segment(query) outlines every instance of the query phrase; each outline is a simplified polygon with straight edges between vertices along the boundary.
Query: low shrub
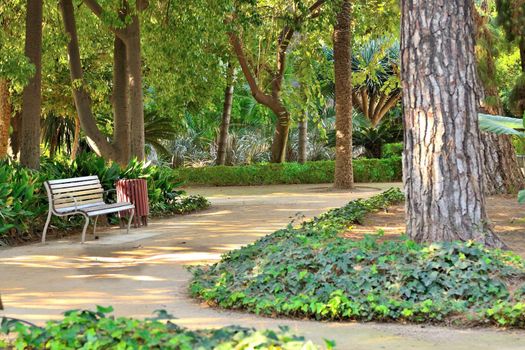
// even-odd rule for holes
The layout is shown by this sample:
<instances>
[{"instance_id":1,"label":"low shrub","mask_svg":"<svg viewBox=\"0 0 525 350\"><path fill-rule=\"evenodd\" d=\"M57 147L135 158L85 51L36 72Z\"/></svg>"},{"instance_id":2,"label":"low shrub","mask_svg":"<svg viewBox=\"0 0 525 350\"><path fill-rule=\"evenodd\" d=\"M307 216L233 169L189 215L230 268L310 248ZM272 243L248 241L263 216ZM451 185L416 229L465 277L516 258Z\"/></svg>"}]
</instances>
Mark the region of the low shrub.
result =
<instances>
[{"instance_id":1,"label":"low shrub","mask_svg":"<svg viewBox=\"0 0 525 350\"><path fill-rule=\"evenodd\" d=\"M272 164L268 163L240 166L215 166L196 168L179 168L174 170L175 174L188 185L231 186L282 184L302 184L329 183L333 182L335 167L335 161L316 161L303 164L295 163ZM354 173L354 181L359 182L389 182L400 181L402 177L401 160L398 156L386 159L357 159L353 161Z\"/></svg>"},{"instance_id":2,"label":"low shrub","mask_svg":"<svg viewBox=\"0 0 525 350\"><path fill-rule=\"evenodd\" d=\"M42 183L47 180L92 175L97 175L105 189L112 189L117 179L130 178L147 178L151 215L156 216L186 213L208 207L210 202L200 196L192 196L188 197L179 189L182 183L170 168L157 166L145 166L142 162L132 161L124 170L114 163L108 163L93 154L80 154L75 160L54 161L47 159L42 160L40 171L31 171L9 161L0 161L0 244L6 244L6 237L9 233L9 241L18 240L30 240L42 230L48 208L47 197ZM60 229L65 229L76 226L79 222L78 218L65 219L54 217L52 224ZM112 196L109 200L114 200L115 192Z\"/></svg>"},{"instance_id":3,"label":"low shrub","mask_svg":"<svg viewBox=\"0 0 525 350\"><path fill-rule=\"evenodd\" d=\"M344 207L330 211L297 227L289 226L240 249L229 252L217 263L208 267L192 267L193 279L189 288L192 295L220 307L246 310L264 315L281 315L328 320L398 321L466 324L494 324L504 326L525 327L525 265L522 259L510 252L487 249L473 242L451 242L427 245L419 244L405 238L381 241L381 235L369 235L358 241L343 238L339 234L355 223L360 222L365 214L402 200L401 191L393 189L370 199L351 201Z\"/></svg>"},{"instance_id":4,"label":"low shrub","mask_svg":"<svg viewBox=\"0 0 525 350\"><path fill-rule=\"evenodd\" d=\"M382 147L382 157L385 158L397 157L401 157L403 152L404 146L403 142L399 142L397 143L392 143L384 144Z\"/></svg>"},{"instance_id":5,"label":"low shrub","mask_svg":"<svg viewBox=\"0 0 525 350\"><path fill-rule=\"evenodd\" d=\"M180 327L168 320L172 317L163 311L157 313L158 317L142 320L121 317L117 318L108 315L112 308L97 307L97 311L84 311L76 310L66 312L64 318L59 321L50 321L42 328L21 322L3 319L0 330L0 335L4 335L4 341L0 336L0 349L25 349L29 350L46 349L74 350L79 349L173 349L186 350L199 349L203 350L212 349L261 349L310 350L319 349L311 341L307 341L303 338L292 334L284 327L277 331L268 330L262 331L236 326L231 326L219 329L193 331ZM331 348L328 341L327 345Z\"/></svg>"}]
</instances>

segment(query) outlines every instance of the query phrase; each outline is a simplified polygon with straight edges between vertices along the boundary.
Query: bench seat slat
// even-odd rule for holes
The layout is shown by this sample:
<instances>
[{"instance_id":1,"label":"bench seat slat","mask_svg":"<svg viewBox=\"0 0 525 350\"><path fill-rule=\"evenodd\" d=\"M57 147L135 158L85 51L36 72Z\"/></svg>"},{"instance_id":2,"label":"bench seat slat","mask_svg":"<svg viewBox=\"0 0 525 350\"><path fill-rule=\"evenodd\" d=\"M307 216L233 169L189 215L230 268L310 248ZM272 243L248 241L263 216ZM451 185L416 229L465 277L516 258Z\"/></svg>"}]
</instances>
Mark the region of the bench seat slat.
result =
<instances>
[{"instance_id":1,"label":"bench seat slat","mask_svg":"<svg viewBox=\"0 0 525 350\"><path fill-rule=\"evenodd\" d=\"M98 206L93 206L80 210L85 213L89 216L96 216L111 213L117 212L134 208L134 205L128 202L118 202L120 203L106 204Z\"/></svg>"}]
</instances>

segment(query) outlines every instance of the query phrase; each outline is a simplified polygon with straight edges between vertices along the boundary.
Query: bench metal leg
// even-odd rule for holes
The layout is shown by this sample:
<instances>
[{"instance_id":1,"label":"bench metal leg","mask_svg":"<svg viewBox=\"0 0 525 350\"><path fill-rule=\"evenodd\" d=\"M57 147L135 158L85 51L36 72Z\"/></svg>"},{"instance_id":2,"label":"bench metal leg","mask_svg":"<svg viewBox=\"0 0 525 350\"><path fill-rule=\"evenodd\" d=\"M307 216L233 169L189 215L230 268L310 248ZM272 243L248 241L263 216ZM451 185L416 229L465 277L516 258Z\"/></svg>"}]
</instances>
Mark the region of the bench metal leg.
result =
<instances>
[{"instance_id":1,"label":"bench metal leg","mask_svg":"<svg viewBox=\"0 0 525 350\"><path fill-rule=\"evenodd\" d=\"M94 221L93 234L95 237L96 231L97 223L99 216L96 216Z\"/></svg>"},{"instance_id":2,"label":"bench metal leg","mask_svg":"<svg viewBox=\"0 0 525 350\"><path fill-rule=\"evenodd\" d=\"M52 213L53 212L49 211L48 214L47 218L42 235L42 243L45 243L47 231L50 224Z\"/></svg>"},{"instance_id":3,"label":"bench metal leg","mask_svg":"<svg viewBox=\"0 0 525 350\"><path fill-rule=\"evenodd\" d=\"M133 209L135 208L131 209L131 213L128 219L127 232L128 235L129 233L130 227L133 220L133 216L134 216L135 209Z\"/></svg>"},{"instance_id":4,"label":"bench metal leg","mask_svg":"<svg viewBox=\"0 0 525 350\"><path fill-rule=\"evenodd\" d=\"M89 216L85 215L84 216L86 220L83 228L82 235L81 243L85 243L85 237L87 228L89 224Z\"/></svg>"}]
</instances>

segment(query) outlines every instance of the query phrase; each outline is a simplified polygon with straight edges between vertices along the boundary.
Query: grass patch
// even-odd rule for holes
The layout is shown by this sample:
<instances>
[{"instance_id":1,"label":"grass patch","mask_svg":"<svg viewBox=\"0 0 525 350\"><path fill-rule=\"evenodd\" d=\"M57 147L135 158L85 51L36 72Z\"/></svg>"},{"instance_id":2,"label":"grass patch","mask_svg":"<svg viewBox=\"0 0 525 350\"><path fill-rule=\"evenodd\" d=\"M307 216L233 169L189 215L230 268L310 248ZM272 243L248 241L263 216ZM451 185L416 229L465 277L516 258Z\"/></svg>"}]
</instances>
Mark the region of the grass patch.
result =
<instances>
[{"instance_id":1,"label":"grass patch","mask_svg":"<svg viewBox=\"0 0 525 350\"><path fill-rule=\"evenodd\" d=\"M466 324L470 325L493 324L502 326L525 327L525 265L520 257L510 252L487 249L473 242L454 242L426 245L418 244L405 238L393 241L380 242L379 235L367 235L365 239L356 241L343 238L338 235L351 225L360 222L366 213L403 201L403 194L397 189L392 189L366 200L351 201L345 206L328 212L297 227L289 226L240 249L226 253L220 262L210 266L192 268L193 278L190 288L192 295L220 307L246 310L260 314L311 318L321 320L395 321Z\"/></svg>"},{"instance_id":2,"label":"grass patch","mask_svg":"<svg viewBox=\"0 0 525 350\"><path fill-rule=\"evenodd\" d=\"M219 329L193 331L180 327L168 320L171 316L162 311L155 318L143 320L122 317L116 318L108 315L112 308L97 307L97 311L83 311L75 310L66 312L64 318L60 321L50 321L42 328L26 324L18 321L2 320L0 331L0 349L58 349L62 350L89 349L169 349L188 350L197 349L201 350L214 349L272 349L295 350L310 350L319 349L313 343L291 333L284 327L277 331L268 330L262 331L236 326L231 326ZM331 348L330 341L326 345Z\"/></svg>"},{"instance_id":3,"label":"grass patch","mask_svg":"<svg viewBox=\"0 0 525 350\"><path fill-rule=\"evenodd\" d=\"M282 184L302 184L329 183L333 182L335 166L335 161L316 161L303 164L293 163L271 164L267 163L241 166L215 166L196 168L180 168L174 170L175 176L183 181L188 185L227 186L236 186ZM388 182L401 181L402 175L401 157L393 157L382 159L357 159L353 161L354 173L354 181L359 182Z\"/></svg>"}]
</instances>

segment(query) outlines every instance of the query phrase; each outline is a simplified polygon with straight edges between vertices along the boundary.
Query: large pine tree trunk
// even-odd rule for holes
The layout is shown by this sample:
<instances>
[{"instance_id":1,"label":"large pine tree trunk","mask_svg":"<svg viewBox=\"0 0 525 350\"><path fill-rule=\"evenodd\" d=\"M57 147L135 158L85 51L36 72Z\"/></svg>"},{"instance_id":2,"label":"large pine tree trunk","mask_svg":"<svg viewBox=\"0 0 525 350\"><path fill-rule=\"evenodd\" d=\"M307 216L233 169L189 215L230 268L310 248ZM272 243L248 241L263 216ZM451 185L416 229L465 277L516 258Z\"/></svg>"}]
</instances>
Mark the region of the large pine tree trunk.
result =
<instances>
[{"instance_id":1,"label":"large pine tree trunk","mask_svg":"<svg viewBox=\"0 0 525 350\"><path fill-rule=\"evenodd\" d=\"M11 117L12 110L11 105L8 81L4 79L0 79L0 158L6 157L8 153L9 139L9 133Z\"/></svg>"},{"instance_id":2,"label":"large pine tree trunk","mask_svg":"<svg viewBox=\"0 0 525 350\"><path fill-rule=\"evenodd\" d=\"M140 25L138 15L133 15L132 20L127 29L127 37L126 46L129 80L128 79L129 91L129 111L131 123L131 156L141 160L145 160L145 145L144 122L144 109L143 100L142 77L140 34Z\"/></svg>"},{"instance_id":3,"label":"large pine tree trunk","mask_svg":"<svg viewBox=\"0 0 525 350\"><path fill-rule=\"evenodd\" d=\"M335 96L336 122L336 157L334 187L336 188L349 189L353 187L352 146L352 100L351 69L351 4L349 0L343 0L339 9L333 35L334 47Z\"/></svg>"},{"instance_id":4,"label":"large pine tree trunk","mask_svg":"<svg viewBox=\"0 0 525 350\"><path fill-rule=\"evenodd\" d=\"M229 134L229 130L233 98L234 87L233 83L230 79L224 93L224 103L218 143L217 157L216 162L217 165L225 165L226 161L227 150Z\"/></svg>"},{"instance_id":5,"label":"large pine tree trunk","mask_svg":"<svg viewBox=\"0 0 525 350\"><path fill-rule=\"evenodd\" d=\"M307 147L308 143L308 113L305 113L302 120L298 124L298 131L299 135L298 140L298 163L302 164L306 163L308 155Z\"/></svg>"},{"instance_id":6,"label":"large pine tree trunk","mask_svg":"<svg viewBox=\"0 0 525 350\"><path fill-rule=\"evenodd\" d=\"M40 129L41 107L41 79L42 35L42 0L27 0L25 50L25 54L35 67L35 74L30 80L28 85L24 89L22 99L21 140L21 148L20 163L25 166L34 169L38 169L40 165Z\"/></svg>"},{"instance_id":7,"label":"large pine tree trunk","mask_svg":"<svg viewBox=\"0 0 525 350\"><path fill-rule=\"evenodd\" d=\"M487 225L488 219L485 208L483 169L480 134L477 117L476 74L474 46L473 2L466 0L452 0L440 2L421 0L402 0L402 33L401 48L405 138L404 183L406 194L407 235L418 242L426 242L459 240L463 241L472 240L494 247L500 247L504 245Z\"/></svg>"}]
</instances>

